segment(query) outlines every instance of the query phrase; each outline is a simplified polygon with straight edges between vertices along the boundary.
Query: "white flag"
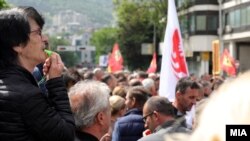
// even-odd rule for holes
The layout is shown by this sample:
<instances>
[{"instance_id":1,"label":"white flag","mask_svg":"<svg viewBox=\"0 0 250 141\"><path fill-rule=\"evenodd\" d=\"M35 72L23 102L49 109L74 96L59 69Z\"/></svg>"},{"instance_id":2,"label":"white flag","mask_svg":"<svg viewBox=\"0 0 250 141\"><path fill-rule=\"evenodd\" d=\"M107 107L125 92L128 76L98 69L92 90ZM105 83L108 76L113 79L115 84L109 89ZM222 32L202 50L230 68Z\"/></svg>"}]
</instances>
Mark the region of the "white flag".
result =
<instances>
[{"instance_id":1,"label":"white flag","mask_svg":"<svg viewBox=\"0 0 250 141\"><path fill-rule=\"evenodd\" d=\"M159 95L167 97L172 102L175 98L175 88L178 80L181 78L189 75L185 58L185 55L183 49L183 44L179 25L178 18L175 5L175 0L168 0L168 11L167 26L164 39L162 58L161 67L160 80Z\"/></svg>"}]
</instances>

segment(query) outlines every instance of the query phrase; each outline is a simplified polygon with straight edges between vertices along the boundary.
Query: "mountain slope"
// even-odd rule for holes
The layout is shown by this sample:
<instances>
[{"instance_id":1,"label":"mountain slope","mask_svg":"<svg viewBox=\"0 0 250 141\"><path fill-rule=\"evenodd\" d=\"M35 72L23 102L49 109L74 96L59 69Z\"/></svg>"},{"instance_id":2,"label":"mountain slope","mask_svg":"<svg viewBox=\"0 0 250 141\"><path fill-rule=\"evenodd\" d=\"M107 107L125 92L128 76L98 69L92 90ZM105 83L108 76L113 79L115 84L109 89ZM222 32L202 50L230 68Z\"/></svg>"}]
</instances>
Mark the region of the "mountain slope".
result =
<instances>
[{"instance_id":1,"label":"mountain slope","mask_svg":"<svg viewBox=\"0 0 250 141\"><path fill-rule=\"evenodd\" d=\"M109 24L110 25L113 19L112 14L113 7L112 0L45 0L5 0L9 3L18 6L22 6L26 5L35 7L37 9L43 13L47 12L53 15L61 11L69 9L74 10L82 14L87 16L91 21L91 22L100 24L105 25Z\"/></svg>"}]
</instances>

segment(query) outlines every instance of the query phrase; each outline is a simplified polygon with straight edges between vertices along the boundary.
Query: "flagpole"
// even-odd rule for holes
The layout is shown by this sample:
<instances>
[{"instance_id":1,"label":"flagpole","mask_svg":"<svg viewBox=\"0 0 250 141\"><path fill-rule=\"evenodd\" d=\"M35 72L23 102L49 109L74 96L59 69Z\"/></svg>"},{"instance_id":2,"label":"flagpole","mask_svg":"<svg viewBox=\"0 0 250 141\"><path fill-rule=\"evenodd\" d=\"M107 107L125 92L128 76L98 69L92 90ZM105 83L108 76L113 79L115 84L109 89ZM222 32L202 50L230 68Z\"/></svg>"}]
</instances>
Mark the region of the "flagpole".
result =
<instances>
[{"instance_id":1,"label":"flagpole","mask_svg":"<svg viewBox=\"0 0 250 141\"><path fill-rule=\"evenodd\" d=\"M156 50L156 30L155 21L153 24L153 29L154 27L153 31L154 29L153 34L153 45L154 49L153 50L153 54Z\"/></svg>"}]
</instances>

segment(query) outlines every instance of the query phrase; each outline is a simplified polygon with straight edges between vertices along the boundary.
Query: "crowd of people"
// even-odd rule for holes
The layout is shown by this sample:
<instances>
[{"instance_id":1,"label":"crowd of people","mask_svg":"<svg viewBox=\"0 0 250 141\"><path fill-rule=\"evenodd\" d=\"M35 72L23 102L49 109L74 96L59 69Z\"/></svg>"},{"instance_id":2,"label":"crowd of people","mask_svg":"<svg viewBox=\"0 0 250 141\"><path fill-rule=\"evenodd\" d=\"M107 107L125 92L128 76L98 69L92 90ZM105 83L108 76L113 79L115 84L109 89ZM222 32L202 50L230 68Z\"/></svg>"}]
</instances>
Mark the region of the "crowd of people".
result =
<instances>
[{"instance_id":1,"label":"crowd of people","mask_svg":"<svg viewBox=\"0 0 250 141\"><path fill-rule=\"evenodd\" d=\"M43 17L33 7L18 7L0 11L0 140L22 141L74 141L154 141L185 140L196 141L200 140L213 141L225 141L225 124L249 124L249 111L250 95L247 90L250 79L250 73L246 73L234 79L226 81L220 77L213 77L209 74L205 74L199 77L192 74L188 77L181 78L178 82L175 88L175 101L169 101L166 97L158 95L160 75L156 73L152 73L148 74L142 71L109 73L100 68L95 68L94 70L74 68L66 68L63 63L59 55L54 51L50 57L43 51L47 48L48 38L42 32L44 21Z\"/></svg>"}]
</instances>

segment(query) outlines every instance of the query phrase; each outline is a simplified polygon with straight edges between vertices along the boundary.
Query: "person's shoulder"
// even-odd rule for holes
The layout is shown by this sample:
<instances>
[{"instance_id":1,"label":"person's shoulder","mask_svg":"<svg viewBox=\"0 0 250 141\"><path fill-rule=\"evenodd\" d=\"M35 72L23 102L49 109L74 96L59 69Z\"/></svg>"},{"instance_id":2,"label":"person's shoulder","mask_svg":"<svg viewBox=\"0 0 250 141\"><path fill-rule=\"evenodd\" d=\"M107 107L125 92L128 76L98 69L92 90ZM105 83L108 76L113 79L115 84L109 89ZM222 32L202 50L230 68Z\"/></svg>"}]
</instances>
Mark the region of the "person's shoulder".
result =
<instances>
[{"instance_id":1,"label":"person's shoulder","mask_svg":"<svg viewBox=\"0 0 250 141\"><path fill-rule=\"evenodd\" d=\"M119 118L118 118L117 122L119 123L130 122L143 122L143 118L142 115L141 115L129 114L131 115L127 115L123 117Z\"/></svg>"},{"instance_id":2,"label":"person's shoulder","mask_svg":"<svg viewBox=\"0 0 250 141\"><path fill-rule=\"evenodd\" d=\"M164 141L164 133L160 133L156 132L158 133L154 133L147 136L143 137L137 141Z\"/></svg>"}]
</instances>

